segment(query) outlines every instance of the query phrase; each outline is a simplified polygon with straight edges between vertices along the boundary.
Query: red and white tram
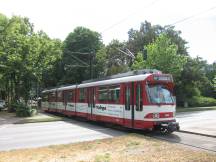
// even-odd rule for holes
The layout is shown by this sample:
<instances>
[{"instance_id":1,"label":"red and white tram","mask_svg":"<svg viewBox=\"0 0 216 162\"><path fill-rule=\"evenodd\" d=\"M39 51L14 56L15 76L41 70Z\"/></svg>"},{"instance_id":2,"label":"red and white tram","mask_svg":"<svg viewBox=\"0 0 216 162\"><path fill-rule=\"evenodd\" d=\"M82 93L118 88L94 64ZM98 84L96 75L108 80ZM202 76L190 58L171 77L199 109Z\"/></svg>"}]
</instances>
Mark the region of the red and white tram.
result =
<instances>
[{"instance_id":1,"label":"red and white tram","mask_svg":"<svg viewBox=\"0 0 216 162\"><path fill-rule=\"evenodd\" d=\"M42 109L48 112L56 112L71 116L77 116L85 118L89 120L112 123L131 128L138 129L147 129L151 130L158 129L164 133L170 133L179 129L179 125L175 119L175 99L173 95L173 91L174 83L171 75L167 74L163 74L156 70L143 70L132 72L112 76L108 79L87 82L77 85L66 86L42 91Z\"/></svg>"}]
</instances>

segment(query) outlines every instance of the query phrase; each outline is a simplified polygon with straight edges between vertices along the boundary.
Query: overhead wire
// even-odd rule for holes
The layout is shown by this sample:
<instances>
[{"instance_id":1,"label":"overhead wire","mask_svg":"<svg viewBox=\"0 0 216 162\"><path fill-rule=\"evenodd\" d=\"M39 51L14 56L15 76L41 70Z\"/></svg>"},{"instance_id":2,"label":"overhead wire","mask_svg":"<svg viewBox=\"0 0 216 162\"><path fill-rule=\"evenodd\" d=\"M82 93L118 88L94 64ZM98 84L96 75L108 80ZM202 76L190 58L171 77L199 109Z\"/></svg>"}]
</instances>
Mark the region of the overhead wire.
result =
<instances>
[{"instance_id":1,"label":"overhead wire","mask_svg":"<svg viewBox=\"0 0 216 162\"><path fill-rule=\"evenodd\" d=\"M133 12L124 18L113 24L106 28L101 31L101 33L103 33L109 30L118 25L122 23L128 19L133 15L137 13L139 11L134 11L136 12ZM156 3L156 2L160 0L154 0L154 1L150 3L143 8L142 9L148 8L149 7Z\"/></svg>"},{"instance_id":2,"label":"overhead wire","mask_svg":"<svg viewBox=\"0 0 216 162\"><path fill-rule=\"evenodd\" d=\"M173 23L169 24L170 26L174 26L175 25L183 22L194 18L194 17L198 17L197 16L208 12L212 10L216 9L216 6L209 8L205 10L192 15L179 20Z\"/></svg>"}]
</instances>

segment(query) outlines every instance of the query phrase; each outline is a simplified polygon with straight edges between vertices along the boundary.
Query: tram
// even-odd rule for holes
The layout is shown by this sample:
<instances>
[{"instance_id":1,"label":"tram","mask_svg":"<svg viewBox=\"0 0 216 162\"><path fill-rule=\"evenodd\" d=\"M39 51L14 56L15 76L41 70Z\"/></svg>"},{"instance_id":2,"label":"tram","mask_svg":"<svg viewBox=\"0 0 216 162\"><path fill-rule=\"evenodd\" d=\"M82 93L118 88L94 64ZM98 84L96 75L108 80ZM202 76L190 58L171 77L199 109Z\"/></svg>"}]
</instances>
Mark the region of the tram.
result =
<instances>
[{"instance_id":1,"label":"tram","mask_svg":"<svg viewBox=\"0 0 216 162\"><path fill-rule=\"evenodd\" d=\"M175 116L176 103L173 93L174 84L172 76L169 74L162 74L159 70L143 69L145 70L133 71L112 76L102 79L85 81L80 84L60 87L42 91L42 109L47 112L55 112L67 115L68 116L76 116L84 118L94 121L111 123L134 129L153 130L158 130L164 133L171 133L174 131L179 130L179 125L176 121Z\"/></svg>"}]
</instances>

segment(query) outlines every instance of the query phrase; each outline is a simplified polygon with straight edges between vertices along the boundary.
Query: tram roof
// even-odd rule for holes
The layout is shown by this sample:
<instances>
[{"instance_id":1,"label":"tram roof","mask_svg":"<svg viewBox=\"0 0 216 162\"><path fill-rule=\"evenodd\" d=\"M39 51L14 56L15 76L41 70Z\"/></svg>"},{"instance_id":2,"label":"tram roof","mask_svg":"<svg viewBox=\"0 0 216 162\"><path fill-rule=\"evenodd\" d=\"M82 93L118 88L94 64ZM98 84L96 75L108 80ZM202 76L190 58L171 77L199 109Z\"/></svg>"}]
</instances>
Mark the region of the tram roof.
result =
<instances>
[{"instance_id":1,"label":"tram roof","mask_svg":"<svg viewBox=\"0 0 216 162\"><path fill-rule=\"evenodd\" d=\"M144 80L149 76L153 74L139 74L141 75L137 75L125 77L112 79L99 81L87 83L81 84L76 87L80 88L91 87L96 86L100 86L113 84L124 83L135 81L139 81Z\"/></svg>"},{"instance_id":2,"label":"tram roof","mask_svg":"<svg viewBox=\"0 0 216 162\"><path fill-rule=\"evenodd\" d=\"M54 89L50 89L42 91L42 93L46 93L56 91L58 89L56 88L52 88Z\"/></svg>"},{"instance_id":3,"label":"tram roof","mask_svg":"<svg viewBox=\"0 0 216 162\"><path fill-rule=\"evenodd\" d=\"M46 90L45 90L41 93L53 92L57 90L64 90L75 89L76 87L81 88L89 87L100 86L113 84L124 83L135 81L140 81L144 80L149 76L153 74L139 74L141 75L137 75L125 77L112 79L99 81L87 83L83 83L83 84L67 86L63 87L57 88Z\"/></svg>"},{"instance_id":4,"label":"tram roof","mask_svg":"<svg viewBox=\"0 0 216 162\"><path fill-rule=\"evenodd\" d=\"M70 85L72 86L67 86L58 88L57 90L63 90L74 89L78 86L76 85Z\"/></svg>"},{"instance_id":5,"label":"tram roof","mask_svg":"<svg viewBox=\"0 0 216 162\"><path fill-rule=\"evenodd\" d=\"M65 90L74 89L78 87L79 88L91 87L96 86L100 86L113 84L124 83L135 81L139 81L144 80L149 76L153 74L161 74L162 72L155 69L144 69L142 70L132 71L125 73L118 74L103 78L90 80L85 81L82 83L78 85L70 85L59 87L54 88L47 90L42 91L42 93L55 92L53 91L61 90Z\"/></svg>"},{"instance_id":6,"label":"tram roof","mask_svg":"<svg viewBox=\"0 0 216 162\"><path fill-rule=\"evenodd\" d=\"M42 93L44 93L53 92L59 90L63 90L74 89L78 86L76 85L71 85L69 86L65 86L57 88L50 89L42 91Z\"/></svg>"}]
</instances>

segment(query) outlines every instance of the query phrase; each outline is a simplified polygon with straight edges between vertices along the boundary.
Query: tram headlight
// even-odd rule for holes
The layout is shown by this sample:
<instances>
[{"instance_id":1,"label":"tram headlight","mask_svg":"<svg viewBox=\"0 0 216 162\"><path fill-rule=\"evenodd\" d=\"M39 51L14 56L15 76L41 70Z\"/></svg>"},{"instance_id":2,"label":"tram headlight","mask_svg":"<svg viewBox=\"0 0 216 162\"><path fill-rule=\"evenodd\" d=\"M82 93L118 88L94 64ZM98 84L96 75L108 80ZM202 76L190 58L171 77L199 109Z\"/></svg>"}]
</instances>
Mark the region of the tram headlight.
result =
<instances>
[{"instance_id":1,"label":"tram headlight","mask_svg":"<svg viewBox=\"0 0 216 162\"><path fill-rule=\"evenodd\" d=\"M154 119L158 119L159 117L159 113L153 113L153 117Z\"/></svg>"}]
</instances>

